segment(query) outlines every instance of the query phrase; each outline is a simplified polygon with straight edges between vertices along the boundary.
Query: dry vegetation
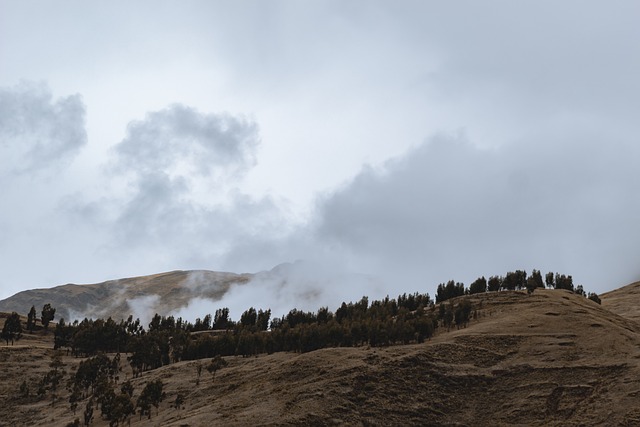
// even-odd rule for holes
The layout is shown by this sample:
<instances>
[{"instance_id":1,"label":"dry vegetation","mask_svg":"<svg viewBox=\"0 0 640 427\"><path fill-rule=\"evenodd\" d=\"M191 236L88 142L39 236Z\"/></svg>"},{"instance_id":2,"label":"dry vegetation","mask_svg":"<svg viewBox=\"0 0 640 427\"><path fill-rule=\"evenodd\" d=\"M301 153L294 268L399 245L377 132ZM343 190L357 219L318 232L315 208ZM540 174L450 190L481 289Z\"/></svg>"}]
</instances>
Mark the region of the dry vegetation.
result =
<instances>
[{"instance_id":1,"label":"dry vegetation","mask_svg":"<svg viewBox=\"0 0 640 427\"><path fill-rule=\"evenodd\" d=\"M531 295L519 291L494 292L469 296L480 315L466 328L447 332L441 328L433 339L425 343L381 348L330 348L302 354L280 353L249 358L228 357L228 366L218 371L214 378L205 369L197 385L197 361L181 362L148 372L134 380L124 357L120 381L130 378L135 387L134 400L148 380L162 379L168 396L150 421L137 415L131 417L131 425L194 426L227 425L602 425L640 425L640 325L632 314L637 299L630 287L603 296L603 307L565 290L537 290ZM0 347L0 425L65 425L75 418L67 402L68 394L64 390L61 400L52 408L50 399L27 401L13 400L24 378L32 389L48 369L52 344L52 331L25 335L15 346ZM66 370L71 373L81 360L65 355ZM170 406L179 392L186 397L181 410ZM107 425L96 410L93 426ZM83 401L76 415L82 419Z\"/></svg>"}]
</instances>

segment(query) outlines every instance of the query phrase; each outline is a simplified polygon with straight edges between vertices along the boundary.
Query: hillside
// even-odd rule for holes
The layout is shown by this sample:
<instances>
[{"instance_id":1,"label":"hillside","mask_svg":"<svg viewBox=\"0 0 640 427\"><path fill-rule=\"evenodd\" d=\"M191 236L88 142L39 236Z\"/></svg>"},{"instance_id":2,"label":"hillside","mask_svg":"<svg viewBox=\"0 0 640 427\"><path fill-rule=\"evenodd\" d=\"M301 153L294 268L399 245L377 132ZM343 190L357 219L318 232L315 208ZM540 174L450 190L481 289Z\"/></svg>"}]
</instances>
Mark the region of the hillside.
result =
<instances>
[{"instance_id":1,"label":"hillside","mask_svg":"<svg viewBox=\"0 0 640 427\"><path fill-rule=\"evenodd\" d=\"M148 310L151 317L155 312L166 313L185 307L190 300L197 297L219 300L232 284L240 284L248 282L253 275L199 270L195 271L176 271L145 276L113 280L95 284L76 285L70 284L44 289L26 290L0 302L0 312L10 312L15 311L23 315L29 312L32 305L39 311L45 303L49 303L56 308L56 319L111 317L118 320L127 318L130 314L136 317L147 317L147 313L139 313L140 310Z\"/></svg>"},{"instance_id":2,"label":"hillside","mask_svg":"<svg viewBox=\"0 0 640 427\"><path fill-rule=\"evenodd\" d=\"M464 425L640 425L640 409L636 403L640 392L640 325L582 297L563 290L537 290L531 295L516 291L491 292L470 297L479 316L464 329L447 331L442 328L426 343L386 347L330 348L301 354L283 353L246 358L228 357L229 366L220 370L213 379L206 371L196 386L197 361L181 362L148 372L131 381L135 386L134 399L148 380L161 379L165 384L167 397L150 421L133 416L131 425L196 426L217 425ZM13 347L0 347L0 398L4 403L26 376L32 384L47 371L52 337L39 334L27 335ZM0 407L0 420L7 425L64 425L74 418L64 397L53 409L49 400ZM179 391L187 397L183 409L169 407ZM64 357L68 371L79 363L79 359ZM124 361L120 380L131 377L131 370ZM97 414L93 425L107 425ZM77 415L82 417L83 401Z\"/></svg>"},{"instance_id":3,"label":"hillside","mask_svg":"<svg viewBox=\"0 0 640 427\"><path fill-rule=\"evenodd\" d=\"M628 285L600 295L602 301L602 305L609 310L622 316L636 321L640 321L640 306L637 301L640 301L640 282L636 282Z\"/></svg>"}]
</instances>

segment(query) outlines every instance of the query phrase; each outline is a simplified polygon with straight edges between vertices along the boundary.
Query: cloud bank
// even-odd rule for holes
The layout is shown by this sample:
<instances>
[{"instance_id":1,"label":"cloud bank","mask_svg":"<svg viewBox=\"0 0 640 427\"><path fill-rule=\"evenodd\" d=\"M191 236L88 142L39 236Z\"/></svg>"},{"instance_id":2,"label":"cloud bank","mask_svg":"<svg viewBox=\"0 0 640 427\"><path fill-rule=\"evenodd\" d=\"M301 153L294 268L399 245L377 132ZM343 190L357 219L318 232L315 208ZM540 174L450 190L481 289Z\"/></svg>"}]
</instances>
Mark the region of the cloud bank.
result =
<instances>
[{"instance_id":1,"label":"cloud bank","mask_svg":"<svg viewBox=\"0 0 640 427\"><path fill-rule=\"evenodd\" d=\"M221 303L237 307L239 298L246 306L277 307L284 301L294 305L288 296L299 294L294 300L305 307L327 305L334 310L343 300L357 300L363 295L379 298L387 294L419 291L433 293L438 284L453 279L469 283L477 277L501 274L517 269L566 272L587 289L600 292L615 288L640 278L640 264L635 247L640 238L640 228L635 224L640 203L633 195L640 191L640 181L636 176L634 165L640 149L625 141L575 138L513 145L494 149L480 149L461 135L449 136L439 135L432 138L401 156L377 167L367 166L341 188L326 194L318 200L314 219L284 240L276 242L262 239L239 246L235 255L244 262L250 257L261 258L297 256L311 262L302 262L277 280L256 279L253 290L244 289L225 297Z\"/></svg>"},{"instance_id":2,"label":"cloud bank","mask_svg":"<svg viewBox=\"0 0 640 427\"><path fill-rule=\"evenodd\" d=\"M588 289L601 292L635 280L640 274L634 248L640 237L640 229L635 223L640 203L634 196L640 188L633 164L640 151L631 138L616 132L592 133L589 128L568 131L542 128L534 138L495 147L472 140L463 133L435 135L395 158L378 165L368 165L340 187L320 194L306 221L292 221L285 200L246 194L241 188L243 179L254 167L260 139L257 123L228 113L204 113L177 103L129 124L125 137L111 149L111 157L100 170L100 187L76 183L77 191L68 193L69 185L43 187L41 199L50 210L44 238L57 242L60 262L70 268L97 270L94 258L101 258L103 272L130 269L141 275L178 268L198 268L259 273L250 285L234 286L222 301L196 300L189 313L199 307L205 314L225 305L233 308L235 317L248 307L270 308L281 314L294 307L312 310L325 305L335 309L342 301L416 291L433 292L438 283L453 279L470 283L476 276L498 274L519 268L567 272ZM54 101L45 86L22 87L3 90L5 110L15 98L14 121L2 121L3 149L8 152L26 140L28 149L16 150L34 174L71 163L85 142L83 107L77 96ZM35 260L49 256L37 248L39 235L16 234L17 217L6 208L1 215L5 234L18 244L1 246L9 258L32 252ZM50 162L42 163L33 150L45 143ZM13 171L11 181L19 185L33 178ZM35 121L29 114L41 117L43 109L51 112L47 121ZM16 191L6 193L13 204L23 195ZM271 271L274 265L302 260ZM40 140L33 135L54 135ZM89 249L78 255L77 247Z\"/></svg>"}]
</instances>

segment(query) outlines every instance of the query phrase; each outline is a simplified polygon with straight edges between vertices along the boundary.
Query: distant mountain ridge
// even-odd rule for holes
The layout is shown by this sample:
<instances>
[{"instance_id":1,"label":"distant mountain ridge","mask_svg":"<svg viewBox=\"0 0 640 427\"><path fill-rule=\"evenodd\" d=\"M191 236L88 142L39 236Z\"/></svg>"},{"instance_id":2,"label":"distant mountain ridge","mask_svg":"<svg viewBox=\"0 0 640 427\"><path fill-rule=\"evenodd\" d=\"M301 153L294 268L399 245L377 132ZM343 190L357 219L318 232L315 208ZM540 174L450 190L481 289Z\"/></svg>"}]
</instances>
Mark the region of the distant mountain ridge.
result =
<instances>
[{"instance_id":1,"label":"distant mountain ridge","mask_svg":"<svg viewBox=\"0 0 640 427\"><path fill-rule=\"evenodd\" d=\"M67 320L78 318L104 318L111 317L116 320L125 319L130 315L140 318L140 310L167 313L186 307L189 301L195 298L218 300L235 284L245 284L251 280L253 274L241 274L203 270L195 270L183 271L179 270L164 273L114 280L93 284L69 284L48 288L22 291L0 302L0 312L17 312L25 316L33 305L39 313L44 304L50 303L56 310L56 320L63 318Z\"/></svg>"}]
</instances>

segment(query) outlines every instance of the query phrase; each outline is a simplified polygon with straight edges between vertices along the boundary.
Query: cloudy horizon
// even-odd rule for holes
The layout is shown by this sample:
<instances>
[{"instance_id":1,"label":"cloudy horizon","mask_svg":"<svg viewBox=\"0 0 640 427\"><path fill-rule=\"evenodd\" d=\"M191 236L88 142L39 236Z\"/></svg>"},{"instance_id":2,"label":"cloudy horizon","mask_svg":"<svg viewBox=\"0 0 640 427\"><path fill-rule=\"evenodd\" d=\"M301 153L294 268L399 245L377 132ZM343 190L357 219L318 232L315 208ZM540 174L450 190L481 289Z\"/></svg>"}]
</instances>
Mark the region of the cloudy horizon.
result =
<instances>
[{"instance_id":1,"label":"cloudy horizon","mask_svg":"<svg viewBox=\"0 0 640 427\"><path fill-rule=\"evenodd\" d=\"M533 268L570 274L588 290L601 293L640 279L640 268L635 250L640 241L637 161L640 157L640 85L639 6L631 2L460 2L285 2L114 2L107 4L65 1L54 4L0 0L0 267L0 300L22 290L71 283L88 283L181 269L256 272L301 259L307 263L291 276L289 293L270 304L296 303L296 296L321 305L337 300L417 291L433 293L438 283L453 279L469 284L474 278ZM242 293L229 297L248 301L253 297Z\"/></svg>"}]
</instances>

